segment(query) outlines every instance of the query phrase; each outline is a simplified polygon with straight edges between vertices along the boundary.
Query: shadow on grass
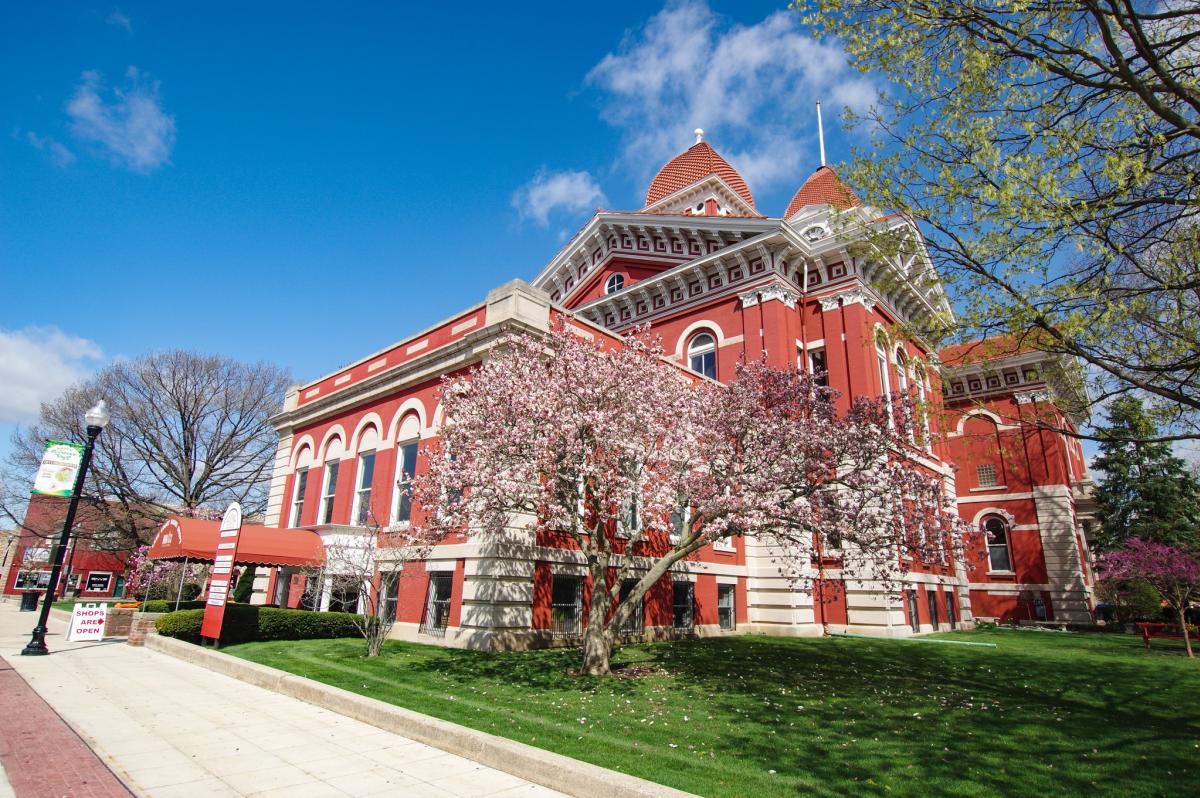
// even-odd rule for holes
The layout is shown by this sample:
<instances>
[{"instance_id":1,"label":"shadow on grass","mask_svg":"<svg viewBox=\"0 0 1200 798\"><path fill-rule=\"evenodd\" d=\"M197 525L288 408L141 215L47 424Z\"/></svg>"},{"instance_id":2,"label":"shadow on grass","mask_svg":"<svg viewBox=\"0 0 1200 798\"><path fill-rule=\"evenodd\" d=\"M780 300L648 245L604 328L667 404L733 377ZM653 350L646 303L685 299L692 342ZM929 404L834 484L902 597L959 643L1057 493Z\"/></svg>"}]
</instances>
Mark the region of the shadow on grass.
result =
<instances>
[{"instance_id":1,"label":"shadow on grass","mask_svg":"<svg viewBox=\"0 0 1200 798\"><path fill-rule=\"evenodd\" d=\"M900 641L822 640L797 648L794 641L770 638L704 640L658 649L658 661L682 684L698 685L729 711L744 710L749 698L760 708L753 724L723 736L726 750L767 763L778 760L779 734L763 735L761 726L783 725L782 713L768 711L770 696L804 698L822 733L810 740L796 762L812 784L834 783L849 777L867 786L898 780L963 794L1065 794L1140 791L1160 778L1163 791L1178 778L1198 775L1194 760L1179 753L1194 750L1199 732L1194 691L1200 684L1192 664L1172 657L1157 658L1106 640L1079 650L1078 641L1045 641L1000 636L1001 650L960 649Z\"/></svg>"}]
</instances>

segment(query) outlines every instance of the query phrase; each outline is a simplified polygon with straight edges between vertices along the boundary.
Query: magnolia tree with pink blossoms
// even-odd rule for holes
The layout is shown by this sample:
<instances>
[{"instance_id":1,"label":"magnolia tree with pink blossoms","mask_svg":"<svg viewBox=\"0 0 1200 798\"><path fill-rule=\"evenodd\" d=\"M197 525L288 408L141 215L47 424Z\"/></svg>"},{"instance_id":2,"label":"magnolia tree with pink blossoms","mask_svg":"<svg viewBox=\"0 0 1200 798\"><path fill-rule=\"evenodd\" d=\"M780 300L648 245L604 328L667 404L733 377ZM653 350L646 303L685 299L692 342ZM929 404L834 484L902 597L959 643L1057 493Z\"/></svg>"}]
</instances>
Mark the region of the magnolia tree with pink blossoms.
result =
<instances>
[{"instance_id":1,"label":"magnolia tree with pink blossoms","mask_svg":"<svg viewBox=\"0 0 1200 798\"><path fill-rule=\"evenodd\" d=\"M152 560L147 556L150 546L143 545L136 549L128 561L128 578L126 590L129 595L145 595L158 588L179 583L182 565L174 562Z\"/></svg>"},{"instance_id":2,"label":"magnolia tree with pink blossoms","mask_svg":"<svg viewBox=\"0 0 1200 798\"><path fill-rule=\"evenodd\" d=\"M1200 563L1184 549L1139 538L1131 538L1123 549L1106 554L1100 562L1098 575L1105 580L1142 579L1156 589L1168 605L1176 612L1189 658L1194 656L1185 612L1200 596Z\"/></svg>"},{"instance_id":3,"label":"magnolia tree with pink blossoms","mask_svg":"<svg viewBox=\"0 0 1200 798\"><path fill-rule=\"evenodd\" d=\"M546 337L513 335L467 376L449 379L442 388L444 419L439 440L427 450L431 470L416 481L416 496L429 515L419 533L429 546L449 533L500 537L530 530L573 542L587 571L582 672L608 674L611 651L621 629L650 587L703 547L729 537L756 537L766 542L789 577L804 580L817 547L836 548L845 568L857 577L888 581L903 574L902 552L939 558L962 537L957 516L942 505L943 484L910 461L904 435L890 428L883 402L857 401L847 415L836 414L833 393L806 374L749 364L727 386L700 378L665 360L659 343L641 331L620 343L561 325ZM620 586L628 579L637 582L624 596Z\"/></svg>"}]
</instances>

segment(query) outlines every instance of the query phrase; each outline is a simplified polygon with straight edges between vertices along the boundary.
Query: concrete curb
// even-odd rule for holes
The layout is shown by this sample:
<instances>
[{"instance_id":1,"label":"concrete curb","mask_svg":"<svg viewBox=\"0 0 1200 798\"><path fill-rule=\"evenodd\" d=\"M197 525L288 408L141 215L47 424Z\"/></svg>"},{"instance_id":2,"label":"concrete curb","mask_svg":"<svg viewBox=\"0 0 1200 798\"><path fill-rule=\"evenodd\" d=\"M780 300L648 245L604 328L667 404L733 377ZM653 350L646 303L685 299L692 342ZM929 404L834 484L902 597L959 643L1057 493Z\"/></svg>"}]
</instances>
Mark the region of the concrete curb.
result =
<instances>
[{"instance_id":1,"label":"concrete curb","mask_svg":"<svg viewBox=\"0 0 1200 798\"><path fill-rule=\"evenodd\" d=\"M696 798L692 794L415 712L309 679L171 638L151 634L146 637L145 647L254 685L286 695L474 761L578 798Z\"/></svg>"}]
</instances>

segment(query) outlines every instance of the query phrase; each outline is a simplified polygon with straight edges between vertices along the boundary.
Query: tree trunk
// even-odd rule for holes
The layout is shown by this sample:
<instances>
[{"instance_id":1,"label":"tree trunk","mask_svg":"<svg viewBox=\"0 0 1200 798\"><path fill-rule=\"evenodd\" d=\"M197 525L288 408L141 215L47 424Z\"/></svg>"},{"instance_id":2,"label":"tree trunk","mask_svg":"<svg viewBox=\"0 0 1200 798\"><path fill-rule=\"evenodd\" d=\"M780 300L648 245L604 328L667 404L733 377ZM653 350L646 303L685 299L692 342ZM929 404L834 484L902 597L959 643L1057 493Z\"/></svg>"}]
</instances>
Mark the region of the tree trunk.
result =
<instances>
[{"instance_id":1,"label":"tree trunk","mask_svg":"<svg viewBox=\"0 0 1200 798\"><path fill-rule=\"evenodd\" d=\"M1186 605L1178 608L1178 613L1186 650L1189 657L1194 657L1193 650L1188 630L1186 615Z\"/></svg>"},{"instance_id":2,"label":"tree trunk","mask_svg":"<svg viewBox=\"0 0 1200 798\"><path fill-rule=\"evenodd\" d=\"M585 633L583 644L581 673L590 676L602 676L611 674L610 662L611 643L604 629L601 625L590 623Z\"/></svg>"},{"instance_id":3,"label":"tree trunk","mask_svg":"<svg viewBox=\"0 0 1200 798\"><path fill-rule=\"evenodd\" d=\"M602 676L611 674L610 662L612 639L608 632L608 613L610 605L607 580L608 564L608 557L600 557L591 563L590 572L592 582L587 621L583 642L581 673L590 676Z\"/></svg>"}]
</instances>

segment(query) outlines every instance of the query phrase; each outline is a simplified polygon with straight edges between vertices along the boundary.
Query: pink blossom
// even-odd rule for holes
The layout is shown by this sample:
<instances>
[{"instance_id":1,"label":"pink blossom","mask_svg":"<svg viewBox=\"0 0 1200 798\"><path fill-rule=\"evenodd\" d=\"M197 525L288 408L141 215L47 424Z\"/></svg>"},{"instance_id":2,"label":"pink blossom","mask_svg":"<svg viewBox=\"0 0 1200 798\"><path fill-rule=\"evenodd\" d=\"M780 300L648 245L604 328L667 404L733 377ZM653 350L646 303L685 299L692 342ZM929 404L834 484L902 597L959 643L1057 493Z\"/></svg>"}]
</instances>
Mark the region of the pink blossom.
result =
<instances>
[{"instance_id":1,"label":"pink blossom","mask_svg":"<svg viewBox=\"0 0 1200 798\"><path fill-rule=\"evenodd\" d=\"M449 533L494 537L515 529L570 541L582 554L592 578L584 669L606 672L612 636L645 592L681 560L726 537L755 537L768 546L785 572L802 581L816 552L837 545L845 566L862 577L888 581L902 575L910 560L940 558L961 546L962 524L943 501L944 487L938 476L917 464L906 434L889 428L884 402L858 399L844 417L835 412L834 393L803 372L775 370L757 362L739 368L736 379L725 385L699 378L664 359L660 342L640 330L622 342L596 335L590 340L561 323L547 338L512 334L466 377L448 379L441 390L445 420L438 443L426 448L430 470L416 479L416 498L429 514L414 534L431 545ZM638 580L629 598L619 603L620 584L627 577ZM602 652L603 665L588 665L589 644Z\"/></svg>"}]
</instances>

